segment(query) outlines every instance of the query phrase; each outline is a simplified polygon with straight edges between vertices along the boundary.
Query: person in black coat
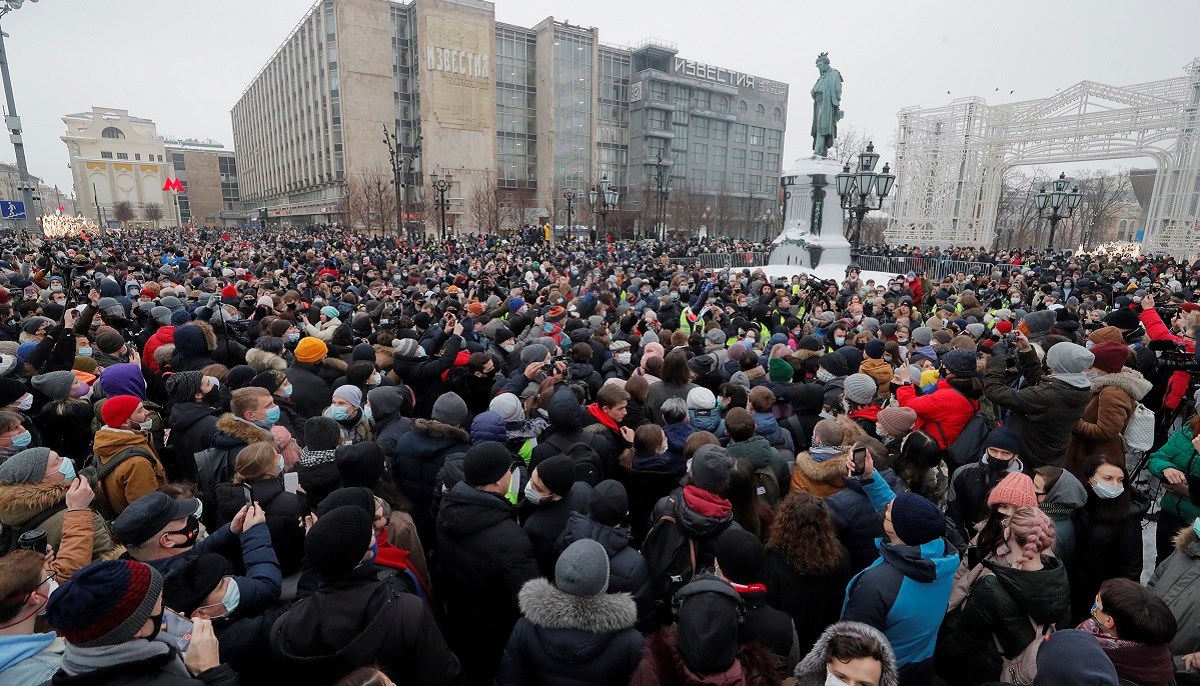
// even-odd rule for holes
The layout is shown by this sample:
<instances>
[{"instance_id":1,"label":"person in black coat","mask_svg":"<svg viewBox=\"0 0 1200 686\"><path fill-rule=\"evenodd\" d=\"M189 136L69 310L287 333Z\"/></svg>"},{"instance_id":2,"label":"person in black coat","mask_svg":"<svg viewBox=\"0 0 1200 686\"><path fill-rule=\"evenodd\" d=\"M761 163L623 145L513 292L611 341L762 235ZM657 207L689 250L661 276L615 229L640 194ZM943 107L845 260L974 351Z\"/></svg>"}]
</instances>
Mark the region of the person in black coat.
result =
<instances>
[{"instance_id":1,"label":"person in black coat","mask_svg":"<svg viewBox=\"0 0 1200 686\"><path fill-rule=\"evenodd\" d=\"M1125 484L1126 474L1123 456L1094 455L1083 463L1079 475L1088 490L1088 501L1076 513L1076 543L1075 554L1068 569L1071 598L1072 622L1078 622L1090 617L1092 604L1104 580L1123 577L1139 582L1143 565L1141 520L1143 512L1132 500Z\"/></svg>"},{"instance_id":2,"label":"person in black coat","mask_svg":"<svg viewBox=\"0 0 1200 686\"><path fill-rule=\"evenodd\" d=\"M554 584L543 578L531 580L522 588L519 597L522 618L517 621L508 640L495 680L496 686L603 686L627 683L640 661L645 638L633 627L637 617L636 604L627 592L608 593L609 558L603 545L593 540L582 539L567 546L555 567Z\"/></svg>"},{"instance_id":3,"label":"person in black coat","mask_svg":"<svg viewBox=\"0 0 1200 686\"><path fill-rule=\"evenodd\" d=\"M88 385L76 378L72 371L58 370L34 376L31 380L32 388L46 395L50 400L31 419L42 436L42 447L47 447L81 466L90 452L93 435L90 424L94 416L93 408L87 400L80 397L89 391Z\"/></svg>"},{"instance_id":4,"label":"person in black coat","mask_svg":"<svg viewBox=\"0 0 1200 686\"><path fill-rule=\"evenodd\" d=\"M212 385L213 378L204 376L199 370L175 373L168 381L167 390L172 403L167 423L171 431L167 446L174 452L174 463L180 478L194 481L196 477L195 453L208 448L216 431L217 420L223 411L214 403L219 402L219 387Z\"/></svg>"},{"instance_id":5,"label":"person in black coat","mask_svg":"<svg viewBox=\"0 0 1200 686\"><path fill-rule=\"evenodd\" d=\"M247 492L250 501L258 503L266 513L266 522L283 575L287 576L300 571L303 560L304 531L300 523L302 518L309 514L306 501L302 494L287 492L284 488L283 476L284 470L283 460L271 443L260 442L247 447L240 452L235 465L235 473L231 482L218 484L216 490L217 520L220 525L230 522L247 502Z\"/></svg>"},{"instance_id":6,"label":"person in black coat","mask_svg":"<svg viewBox=\"0 0 1200 686\"><path fill-rule=\"evenodd\" d=\"M800 650L796 630L791 617L786 613L768 604L768 592L762 581L762 566L767 552L757 536L743 529L728 529L717 540L717 575L731 585L743 601L745 610L739 630L738 644L756 643L766 647L776 658L782 672L790 673L804 654Z\"/></svg>"},{"instance_id":7,"label":"person in black coat","mask_svg":"<svg viewBox=\"0 0 1200 686\"><path fill-rule=\"evenodd\" d=\"M565 529L571 512L586 512L595 494L591 486L585 483L576 481L574 465L570 457L562 454L545 460L531 471L529 480L523 490L523 500L519 508L520 519L533 547L533 554L543 575L548 577L552 574L557 556L555 545Z\"/></svg>"},{"instance_id":8,"label":"person in black coat","mask_svg":"<svg viewBox=\"0 0 1200 686\"><path fill-rule=\"evenodd\" d=\"M618 452L616 447L605 435L584 430L585 420L585 411L569 385L563 383L555 390L547 409L551 427L539 440L538 444L533 450L529 464L531 468L535 467L543 460L562 453L574 443L584 443L590 445L598 454L604 472L597 481L616 473Z\"/></svg>"},{"instance_id":9,"label":"person in black coat","mask_svg":"<svg viewBox=\"0 0 1200 686\"><path fill-rule=\"evenodd\" d=\"M309 506L314 509L320 504L324 497L341 486L341 477L336 464L336 452L341 443L342 437L340 425L333 419L326 417L314 417L307 420L304 424L306 443L294 468L299 477L300 486L305 492Z\"/></svg>"},{"instance_id":10,"label":"person in black coat","mask_svg":"<svg viewBox=\"0 0 1200 686\"><path fill-rule=\"evenodd\" d=\"M626 524L629 512L629 501L624 486L614 480L605 480L594 488L595 495L586 514L572 511L565 528L556 545L556 550L560 552L574 542L585 538L597 541L604 546L609 558L609 592L629 592L637 605L639 631L652 628L654 601L647 562L640 552L631 545L630 530Z\"/></svg>"},{"instance_id":11,"label":"person in black coat","mask_svg":"<svg viewBox=\"0 0 1200 686\"><path fill-rule=\"evenodd\" d=\"M485 441L471 447L463 460L463 478L444 495L437 519L438 556L435 571L435 585L446 605L445 625L449 643L462 658L468 684L481 686L490 683L513 626L519 617L517 598L522 586L539 575L528 536L516 521L516 508L504 497L510 491L512 455L502 443Z\"/></svg>"},{"instance_id":12,"label":"person in black coat","mask_svg":"<svg viewBox=\"0 0 1200 686\"><path fill-rule=\"evenodd\" d=\"M448 648L428 607L412 592L405 575L371 564L373 538L372 515L357 506L348 505L334 508L319 518L313 525L305 540L305 559L321 577L316 593L299 601L273 624L270 634L271 653L276 667L275 679L285 683L332 684L356 668L377 665L394 683L457 684L460 673L460 663Z\"/></svg>"},{"instance_id":13,"label":"person in black coat","mask_svg":"<svg viewBox=\"0 0 1200 686\"><path fill-rule=\"evenodd\" d=\"M827 497L825 501L839 540L849 554L850 573L856 574L871 565L880 556L875 541L884 535L881 521L858 480L846 479L844 488ZM898 479L891 468L877 472L893 489L897 489ZM877 464L885 462L880 459Z\"/></svg>"},{"instance_id":14,"label":"person in black coat","mask_svg":"<svg viewBox=\"0 0 1200 686\"><path fill-rule=\"evenodd\" d=\"M466 452L471 445L470 435L460 427L467 414L466 404L455 393L446 393L439 398L433 412L433 419L417 419L412 422L410 431L401 436L389 457L392 477L405 495L413 504L413 518L423 544L428 548L434 548L435 539L433 523L436 515L432 507L438 474L449 455Z\"/></svg>"},{"instance_id":15,"label":"person in black coat","mask_svg":"<svg viewBox=\"0 0 1200 686\"><path fill-rule=\"evenodd\" d=\"M328 357L328 347L322 340L312 337L302 338L295 350L295 360L288 368L285 373L293 388L290 400L299 417L305 419L318 416L329 406L332 399L333 382L338 376L334 368L340 366L344 372L344 363ZM329 378L331 370L334 370L333 377Z\"/></svg>"},{"instance_id":16,"label":"person in black coat","mask_svg":"<svg viewBox=\"0 0 1200 686\"><path fill-rule=\"evenodd\" d=\"M395 450L400 438L411 429L412 421L408 415L412 413L413 399L411 391L407 386L402 385L384 386L372 389L367 394L367 400L371 410L376 434L375 443L379 445L390 463L397 455Z\"/></svg>"},{"instance_id":17,"label":"person in black coat","mask_svg":"<svg viewBox=\"0 0 1200 686\"><path fill-rule=\"evenodd\" d=\"M452 367L463 344L460 334L462 329L460 324L456 324L452 334L438 336L431 345L434 352L441 350L441 354L435 358L429 356L426 349L421 347L415 339L403 339L397 344L392 371L400 381L411 388L416 398L413 414L415 418L427 418L431 416L434 404L443 388L442 375Z\"/></svg>"}]
</instances>

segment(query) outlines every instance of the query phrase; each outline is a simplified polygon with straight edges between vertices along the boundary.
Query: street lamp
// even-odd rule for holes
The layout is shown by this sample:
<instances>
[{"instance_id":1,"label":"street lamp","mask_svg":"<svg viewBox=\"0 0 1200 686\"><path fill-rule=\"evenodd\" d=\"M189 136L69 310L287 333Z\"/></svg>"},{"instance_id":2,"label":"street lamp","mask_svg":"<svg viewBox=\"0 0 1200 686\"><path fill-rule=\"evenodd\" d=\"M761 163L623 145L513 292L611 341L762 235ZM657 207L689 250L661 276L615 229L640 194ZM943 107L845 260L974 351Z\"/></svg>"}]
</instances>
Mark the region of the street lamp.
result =
<instances>
[{"instance_id":1,"label":"street lamp","mask_svg":"<svg viewBox=\"0 0 1200 686\"><path fill-rule=\"evenodd\" d=\"M448 232L446 218L446 211L449 207L449 202L446 197L447 193L451 189L453 180L452 172L446 171L443 178L436 172L430 174L431 185L438 196L435 202L440 214L440 226L441 238L444 243L448 238Z\"/></svg>"},{"instance_id":2,"label":"street lamp","mask_svg":"<svg viewBox=\"0 0 1200 686\"><path fill-rule=\"evenodd\" d=\"M874 151L873 142L869 142L866 151L859 155L858 167L855 172L851 172L849 163L845 164L842 172L836 175L835 180L836 191L841 199L841 206L855 221L854 229L851 237L852 253L857 253L865 215L870 211L882 210L882 204L894 185L895 177L890 171L890 165L886 163L880 173L875 173L874 168L880 157ZM873 205L867 198L873 194L876 200Z\"/></svg>"},{"instance_id":3,"label":"street lamp","mask_svg":"<svg viewBox=\"0 0 1200 686\"><path fill-rule=\"evenodd\" d=\"M587 195L592 213L600 216L601 224L601 232L605 234L607 241L608 235L606 221L607 214L616 207L619 199L619 193L610 185L607 174L604 174L598 185L594 185ZM597 237L594 232L590 240L595 244Z\"/></svg>"},{"instance_id":4,"label":"street lamp","mask_svg":"<svg viewBox=\"0 0 1200 686\"><path fill-rule=\"evenodd\" d=\"M659 241L667 242L666 214L667 205L671 188L672 178L669 172L672 164L670 160L664 161L661 153L657 154L656 170L657 209Z\"/></svg>"},{"instance_id":5,"label":"street lamp","mask_svg":"<svg viewBox=\"0 0 1200 686\"><path fill-rule=\"evenodd\" d=\"M410 150L406 151L404 146L398 143L395 132L389 134L386 124L383 125L383 141L388 149L393 173L393 182L395 190L398 216L397 225L398 234L408 235L405 227L408 179L413 170L413 163L420 147L421 136L418 135L416 145Z\"/></svg>"},{"instance_id":6,"label":"street lamp","mask_svg":"<svg viewBox=\"0 0 1200 686\"><path fill-rule=\"evenodd\" d=\"M573 222L573 202L577 196L574 190L569 189L563 191L562 195L567 204L566 211L567 215L566 230L566 235L565 240L570 241L573 236L572 226Z\"/></svg>"},{"instance_id":7,"label":"street lamp","mask_svg":"<svg viewBox=\"0 0 1200 686\"><path fill-rule=\"evenodd\" d=\"M37 227L34 205L34 194L36 184L29 175L22 137L22 125L16 109L7 56L3 40L5 34L0 29L0 74L6 94L7 104L6 128L10 129L18 170L18 183L17 190L21 191L27 214L21 225L25 228ZM0 0L0 18L22 7L25 0ZM29 0L35 3L39 0Z\"/></svg>"},{"instance_id":8,"label":"street lamp","mask_svg":"<svg viewBox=\"0 0 1200 686\"><path fill-rule=\"evenodd\" d=\"M1072 216L1081 203L1082 196L1077 183L1068 193L1067 188L1070 182L1062 171L1059 178L1052 182L1052 192L1048 193L1045 186L1041 186L1039 193L1035 197L1035 203L1039 213L1038 219L1049 219L1050 229L1047 247L1048 251L1053 250L1054 241L1057 225L1061 220ZM1045 213L1048 204L1051 210L1050 214Z\"/></svg>"}]
</instances>

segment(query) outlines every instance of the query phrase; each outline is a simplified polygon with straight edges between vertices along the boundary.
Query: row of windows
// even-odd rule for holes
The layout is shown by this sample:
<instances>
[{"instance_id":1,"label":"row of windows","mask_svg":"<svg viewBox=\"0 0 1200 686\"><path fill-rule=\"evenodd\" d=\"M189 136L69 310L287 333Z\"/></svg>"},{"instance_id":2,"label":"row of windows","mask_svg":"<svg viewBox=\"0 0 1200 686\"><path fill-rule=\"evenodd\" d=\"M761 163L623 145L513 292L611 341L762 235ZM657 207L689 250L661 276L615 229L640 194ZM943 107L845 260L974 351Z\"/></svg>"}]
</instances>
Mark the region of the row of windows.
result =
<instances>
[{"instance_id":1,"label":"row of windows","mask_svg":"<svg viewBox=\"0 0 1200 686\"><path fill-rule=\"evenodd\" d=\"M673 84L651 79L647 89L650 100L661 102L672 102L679 105L690 105L696 108L720 112L728 112L730 103L728 97L722 94L715 94L702 88L692 89L679 84ZM764 104L759 103L755 105L755 116L759 119L766 119L766 109ZM783 122L783 113L781 107L775 106L772 110L772 121ZM749 106L745 100L739 100L737 106L738 113L744 116L748 114Z\"/></svg>"},{"instance_id":2,"label":"row of windows","mask_svg":"<svg viewBox=\"0 0 1200 686\"><path fill-rule=\"evenodd\" d=\"M109 151L101 151L100 155L102 159L114 159L114 153ZM122 160L129 160L129 155L125 152L117 152L115 155L115 159ZM155 161L156 156L152 154L148 154L146 157L146 161ZM141 161L142 157L141 153L134 153L134 161ZM163 162L163 155L157 155L157 162Z\"/></svg>"},{"instance_id":3,"label":"row of windows","mask_svg":"<svg viewBox=\"0 0 1200 686\"><path fill-rule=\"evenodd\" d=\"M724 190L744 192L771 192L775 187L773 177L760 175L747 175L743 173L727 173L723 170L697 170L689 169L686 175L687 184L690 190L720 191Z\"/></svg>"}]
</instances>

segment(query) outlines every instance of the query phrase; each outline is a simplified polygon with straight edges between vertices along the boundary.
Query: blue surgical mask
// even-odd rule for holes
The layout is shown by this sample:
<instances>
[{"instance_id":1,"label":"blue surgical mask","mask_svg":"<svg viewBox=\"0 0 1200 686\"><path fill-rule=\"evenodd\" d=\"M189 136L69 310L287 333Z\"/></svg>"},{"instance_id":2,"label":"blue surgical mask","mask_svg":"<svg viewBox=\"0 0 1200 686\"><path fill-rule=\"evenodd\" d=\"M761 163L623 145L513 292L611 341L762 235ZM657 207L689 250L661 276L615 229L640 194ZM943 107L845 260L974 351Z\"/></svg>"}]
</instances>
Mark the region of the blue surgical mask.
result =
<instances>
[{"instance_id":1,"label":"blue surgical mask","mask_svg":"<svg viewBox=\"0 0 1200 686\"><path fill-rule=\"evenodd\" d=\"M1115 486L1108 483L1100 481L1091 487L1098 497L1105 500L1118 498L1124 491L1124 486Z\"/></svg>"},{"instance_id":2,"label":"blue surgical mask","mask_svg":"<svg viewBox=\"0 0 1200 686\"><path fill-rule=\"evenodd\" d=\"M1193 530L1199 538L1200 536L1200 517L1197 517L1193 524Z\"/></svg>"},{"instance_id":3,"label":"blue surgical mask","mask_svg":"<svg viewBox=\"0 0 1200 686\"><path fill-rule=\"evenodd\" d=\"M258 422L259 425L268 428L274 426L279 421L281 414L280 408L278 406L274 406L268 410L264 419Z\"/></svg>"},{"instance_id":4,"label":"blue surgical mask","mask_svg":"<svg viewBox=\"0 0 1200 686\"><path fill-rule=\"evenodd\" d=\"M286 463L283 456L281 455L278 460L278 466L280 471L282 472L286 471Z\"/></svg>"},{"instance_id":5,"label":"blue surgical mask","mask_svg":"<svg viewBox=\"0 0 1200 686\"><path fill-rule=\"evenodd\" d=\"M370 405L368 404L363 406L362 411L365 418L369 421L373 421L373 412Z\"/></svg>"},{"instance_id":6,"label":"blue surgical mask","mask_svg":"<svg viewBox=\"0 0 1200 686\"><path fill-rule=\"evenodd\" d=\"M76 477L76 471L72 460L64 457L58 469L63 474L65 482L72 482Z\"/></svg>"},{"instance_id":7,"label":"blue surgical mask","mask_svg":"<svg viewBox=\"0 0 1200 686\"><path fill-rule=\"evenodd\" d=\"M297 343L300 337L300 335L297 331L297 333L292 333L287 335L287 343Z\"/></svg>"},{"instance_id":8,"label":"blue surgical mask","mask_svg":"<svg viewBox=\"0 0 1200 686\"><path fill-rule=\"evenodd\" d=\"M240 589L236 581L233 577L227 577L229 581L226 591L221 601L221 604L225 611L222 617L230 617L240 604Z\"/></svg>"},{"instance_id":9,"label":"blue surgical mask","mask_svg":"<svg viewBox=\"0 0 1200 686\"><path fill-rule=\"evenodd\" d=\"M283 388L282 398L287 399L291 397L293 390L292 384L290 384Z\"/></svg>"},{"instance_id":10,"label":"blue surgical mask","mask_svg":"<svg viewBox=\"0 0 1200 686\"><path fill-rule=\"evenodd\" d=\"M83 347L77 349L77 355L87 357L91 357L93 354L93 349L90 347Z\"/></svg>"},{"instance_id":11,"label":"blue surgical mask","mask_svg":"<svg viewBox=\"0 0 1200 686\"><path fill-rule=\"evenodd\" d=\"M840 346L844 345L846 340L845 337L835 337L834 340L835 345Z\"/></svg>"},{"instance_id":12,"label":"blue surgical mask","mask_svg":"<svg viewBox=\"0 0 1200 686\"><path fill-rule=\"evenodd\" d=\"M349 418L349 410L343 406L331 406L327 411L329 417L339 421L343 421Z\"/></svg>"},{"instance_id":13,"label":"blue surgical mask","mask_svg":"<svg viewBox=\"0 0 1200 686\"><path fill-rule=\"evenodd\" d=\"M15 447L23 449L29 446L31 442L31 433L24 429L22 432L12 437L11 439L13 447Z\"/></svg>"}]
</instances>

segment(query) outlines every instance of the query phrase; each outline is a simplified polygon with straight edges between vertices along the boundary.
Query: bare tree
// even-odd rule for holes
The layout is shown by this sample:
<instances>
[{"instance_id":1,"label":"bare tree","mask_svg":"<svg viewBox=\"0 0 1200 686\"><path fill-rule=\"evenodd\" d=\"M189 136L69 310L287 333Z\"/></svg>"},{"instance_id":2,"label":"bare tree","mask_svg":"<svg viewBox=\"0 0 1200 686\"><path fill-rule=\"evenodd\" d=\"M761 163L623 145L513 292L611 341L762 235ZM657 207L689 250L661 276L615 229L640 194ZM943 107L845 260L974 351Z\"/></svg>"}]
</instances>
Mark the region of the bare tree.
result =
<instances>
[{"instance_id":1,"label":"bare tree","mask_svg":"<svg viewBox=\"0 0 1200 686\"><path fill-rule=\"evenodd\" d=\"M150 222L156 224L164 217L164 210L162 205L158 203L148 203L142 206L142 214L145 219Z\"/></svg>"},{"instance_id":2,"label":"bare tree","mask_svg":"<svg viewBox=\"0 0 1200 686\"><path fill-rule=\"evenodd\" d=\"M113 204L113 217L124 226L126 222L133 220L135 216L134 207L129 201L123 200Z\"/></svg>"},{"instance_id":3,"label":"bare tree","mask_svg":"<svg viewBox=\"0 0 1200 686\"><path fill-rule=\"evenodd\" d=\"M852 171L857 169L857 156L866 150L867 145L874 140L870 132L851 126L839 127L838 135L833 146L827 151L827 157L842 163L850 165Z\"/></svg>"},{"instance_id":4,"label":"bare tree","mask_svg":"<svg viewBox=\"0 0 1200 686\"><path fill-rule=\"evenodd\" d=\"M1036 243L1044 237L1043 224L1039 219L1035 199L1036 194L1044 184L1048 183L1048 178L1044 173L1028 174L1015 167L1006 167L1002 173L1001 188L997 206L996 224L994 231L994 247L1000 249L1023 248L1041 244Z\"/></svg>"},{"instance_id":5,"label":"bare tree","mask_svg":"<svg viewBox=\"0 0 1200 686\"><path fill-rule=\"evenodd\" d=\"M1103 234L1122 206L1130 202L1131 189L1130 178L1126 169L1115 172L1101 170L1089 173L1077 175L1082 199L1076 215L1079 226L1079 241L1085 249L1093 247L1107 238Z\"/></svg>"},{"instance_id":6,"label":"bare tree","mask_svg":"<svg viewBox=\"0 0 1200 686\"><path fill-rule=\"evenodd\" d=\"M499 190L494 176L489 173L475 183L466 199L466 213L474 227L475 231L482 234L487 233L497 233L501 224L501 200Z\"/></svg>"},{"instance_id":7,"label":"bare tree","mask_svg":"<svg viewBox=\"0 0 1200 686\"><path fill-rule=\"evenodd\" d=\"M707 223L706 210L711 204L713 195L705 191L702 186L690 185L685 185L673 189L670 198L671 209L670 214L676 227L682 229L690 235L695 235L701 225Z\"/></svg>"}]
</instances>

